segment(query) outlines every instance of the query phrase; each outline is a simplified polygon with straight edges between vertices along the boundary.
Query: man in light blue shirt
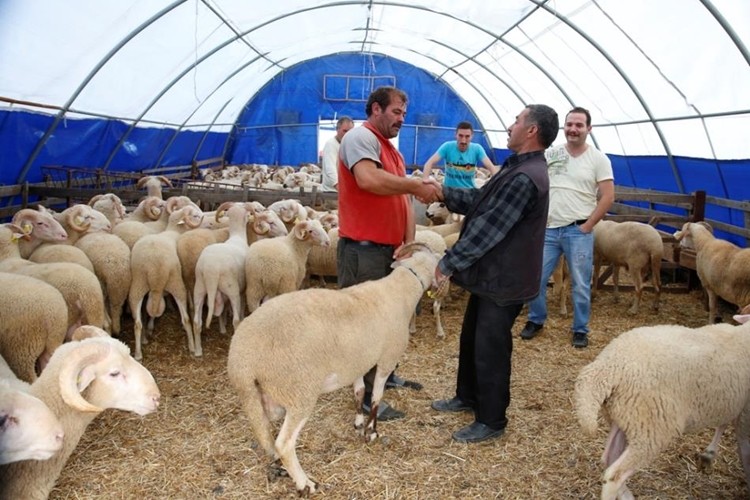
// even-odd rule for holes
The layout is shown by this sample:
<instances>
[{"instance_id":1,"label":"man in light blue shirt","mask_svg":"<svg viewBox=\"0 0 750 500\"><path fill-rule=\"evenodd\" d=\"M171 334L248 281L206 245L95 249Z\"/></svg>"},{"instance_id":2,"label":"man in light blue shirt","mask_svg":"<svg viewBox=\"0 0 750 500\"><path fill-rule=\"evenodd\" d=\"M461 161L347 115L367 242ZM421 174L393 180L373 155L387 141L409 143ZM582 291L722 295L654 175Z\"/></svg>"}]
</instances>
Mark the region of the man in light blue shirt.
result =
<instances>
[{"instance_id":1,"label":"man in light blue shirt","mask_svg":"<svg viewBox=\"0 0 750 500\"><path fill-rule=\"evenodd\" d=\"M443 184L448 187L475 188L476 167L480 164L485 167L494 175L499 169L490 161L481 145L470 142L473 136L473 126L468 122L462 121L457 125L456 134L456 140L443 143L439 148L436 153L432 155L424 165L424 178L429 177L434 166L442 159L445 163L445 176Z\"/></svg>"}]
</instances>

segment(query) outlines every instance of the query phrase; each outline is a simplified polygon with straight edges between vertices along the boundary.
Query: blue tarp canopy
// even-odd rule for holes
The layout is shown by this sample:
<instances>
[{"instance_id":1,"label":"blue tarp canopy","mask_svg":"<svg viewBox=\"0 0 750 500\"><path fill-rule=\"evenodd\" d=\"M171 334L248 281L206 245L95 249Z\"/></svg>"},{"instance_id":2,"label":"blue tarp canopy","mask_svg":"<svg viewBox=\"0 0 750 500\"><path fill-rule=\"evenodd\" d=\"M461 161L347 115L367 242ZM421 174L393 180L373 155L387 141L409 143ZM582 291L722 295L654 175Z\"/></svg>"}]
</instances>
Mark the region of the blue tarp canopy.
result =
<instances>
[{"instance_id":1,"label":"blue tarp canopy","mask_svg":"<svg viewBox=\"0 0 750 500\"><path fill-rule=\"evenodd\" d=\"M442 141L452 139L456 122L466 119L475 125L477 139L497 164L506 156L507 127L526 103L546 103L563 115L574 105L590 108L593 118L592 142L614 160L617 184L686 193L696 189L737 200L748 200L750 104L750 2L735 0L527 0L480 1L416 0L408 2L362 0L249 2L242 0L127 0L113 3L90 0L0 1L0 184L41 180L41 166L58 165L125 171L188 164L193 160L221 156L231 163L294 164L317 161L320 122L345 114L363 119L365 95L377 84L397 84L411 97L406 124L398 143L409 164L420 165Z\"/></svg>"}]
</instances>

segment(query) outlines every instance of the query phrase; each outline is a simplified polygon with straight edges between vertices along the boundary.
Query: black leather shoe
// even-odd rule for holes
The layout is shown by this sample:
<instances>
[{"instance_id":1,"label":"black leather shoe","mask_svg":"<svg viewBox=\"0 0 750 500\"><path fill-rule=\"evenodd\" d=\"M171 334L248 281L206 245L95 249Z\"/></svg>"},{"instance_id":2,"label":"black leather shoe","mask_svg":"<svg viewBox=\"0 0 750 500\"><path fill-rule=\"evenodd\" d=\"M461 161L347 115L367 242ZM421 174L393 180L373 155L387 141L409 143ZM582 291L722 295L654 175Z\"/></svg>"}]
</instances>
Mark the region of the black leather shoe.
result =
<instances>
[{"instance_id":1,"label":"black leather shoe","mask_svg":"<svg viewBox=\"0 0 750 500\"><path fill-rule=\"evenodd\" d=\"M382 422L387 421L400 419L405 417L405 413L401 411L395 409L382 400L379 404L378 409L377 420ZM363 410L369 414L371 407L367 404L363 404Z\"/></svg>"},{"instance_id":2,"label":"black leather shoe","mask_svg":"<svg viewBox=\"0 0 750 500\"><path fill-rule=\"evenodd\" d=\"M534 338L542 329L544 325L537 324L531 321L527 321L527 322L523 330L521 331L520 336L523 340L529 340Z\"/></svg>"},{"instance_id":3,"label":"black leather shoe","mask_svg":"<svg viewBox=\"0 0 750 500\"><path fill-rule=\"evenodd\" d=\"M469 411L474 410L472 406L464 402L457 397L453 397L455 398L444 400L438 400L433 402L431 406L434 410L442 412L454 412Z\"/></svg>"},{"instance_id":4,"label":"black leather shoe","mask_svg":"<svg viewBox=\"0 0 750 500\"><path fill-rule=\"evenodd\" d=\"M578 348L586 348L588 345L588 339L586 333L578 332L573 332L572 343L573 347Z\"/></svg>"},{"instance_id":5,"label":"black leather shoe","mask_svg":"<svg viewBox=\"0 0 750 500\"><path fill-rule=\"evenodd\" d=\"M496 438L501 436L504 432L505 428L499 429L494 429L482 423L476 421L465 427L460 429L452 434L453 440L463 443L474 443Z\"/></svg>"},{"instance_id":6,"label":"black leather shoe","mask_svg":"<svg viewBox=\"0 0 750 500\"><path fill-rule=\"evenodd\" d=\"M423 385L418 382L404 379L394 373L392 373L387 380L385 385L385 389L394 388L407 388L412 389L418 391L422 389Z\"/></svg>"}]
</instances>

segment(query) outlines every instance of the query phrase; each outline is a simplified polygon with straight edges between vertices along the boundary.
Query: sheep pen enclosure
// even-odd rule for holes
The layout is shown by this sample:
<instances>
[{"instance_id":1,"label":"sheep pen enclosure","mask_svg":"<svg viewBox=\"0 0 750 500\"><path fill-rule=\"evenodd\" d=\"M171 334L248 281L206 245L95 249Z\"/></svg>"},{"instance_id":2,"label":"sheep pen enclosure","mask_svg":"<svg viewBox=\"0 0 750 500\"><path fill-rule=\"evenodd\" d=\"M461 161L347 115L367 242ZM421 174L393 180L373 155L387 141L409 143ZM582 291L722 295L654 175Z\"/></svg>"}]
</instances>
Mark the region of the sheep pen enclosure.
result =
<instances>
[{"instance_id":1,"label":"sheep pen enclosure","mask_svg":"<svg viewBox=\"0 0 750 500\"><path fill-rule=\"evenodd\" d=\"M706 316L700 291L663 294L661 310L655 314L650 308L651 291L647 287L641 312L633 317L626 314L632 296L624 292L616 304L611 291L599 291L593 306L590 348L578 351L570 346L569 319L560 317L550 301L550 316L544 331L532 341L522 341L517 336L527 317L524 308L515 325L512 390L508 431L498 440L471 445L452 443L451 432L471 421L470 414L441 414L430 409L431 402L454 394L459 335L467 294L453 286L451 299L445 302L442 310L446 339L437 339L429 301L423 299L421 316L397 373L425 384L420 392L407 389L387 390L385 399L408 414L404 420L379 424L381 438L368 446L354 430L351 390L344 389L322 396L298 440L298 456L305 471L322 486L317 498L350 499L489 498L516 499L598 499L602 467L598 464L608 430L602 422L595 439L582 434L572 410L571 396L574 381L581 367L592 360L610 340L625 330L638 326L677 322L692 327L704 325ZM196 360L189 355L178 315L173 309L157 321L155 338L144 348L144 365L151 370L163 394L159 411L143 418L109 409L92 423L68 463L50 497L54 499L134 498L147 499L295 498L296 492L290 478L270 479L267 475L268 460L257 446L237 398L228 383L225 364L231 336L219 334L215 321L204 335L204 358ZM711 473L697 471L696 456L711 441L712 429L682 437L646 469L636 473L627 484L639 499L747 499L747 492L732 430L726 432ZM133 347L132 322L125 320L121 339Z\"/></svg>"}]
</instances>

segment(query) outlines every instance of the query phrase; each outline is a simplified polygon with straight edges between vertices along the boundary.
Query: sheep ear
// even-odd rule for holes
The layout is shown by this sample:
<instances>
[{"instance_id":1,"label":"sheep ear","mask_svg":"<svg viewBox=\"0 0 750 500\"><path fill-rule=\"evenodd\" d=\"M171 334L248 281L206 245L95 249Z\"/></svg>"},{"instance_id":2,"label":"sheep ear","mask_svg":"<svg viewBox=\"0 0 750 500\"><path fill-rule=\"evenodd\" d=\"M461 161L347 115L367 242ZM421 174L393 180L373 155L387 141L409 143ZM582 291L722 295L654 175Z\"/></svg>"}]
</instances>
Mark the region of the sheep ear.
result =
<instances>
[{"instance_id":1,"label":"sheep ear","mask_svg":"<svg viewBox=\"0 0 750 500\"><path fill-rule=\"evenodd\" d=\"M96 378L96 373L92 365L89 365L79 372L76 382L78 389L79 393L86 389L91 382Z\"/></svg>"},{"instance_id":2,"label":"sheep ear","mask_svg":"<svg viewBox=\"0 0 750 500\"><path fill-rule=\"evenodd\" d=\"M749 321L750 319L750 314L738 314L733 316L733 319L738 322L738 323L743 324ZM748 307L744 308L747 309L747 308Z\"/></svg>"}]
</instances>

